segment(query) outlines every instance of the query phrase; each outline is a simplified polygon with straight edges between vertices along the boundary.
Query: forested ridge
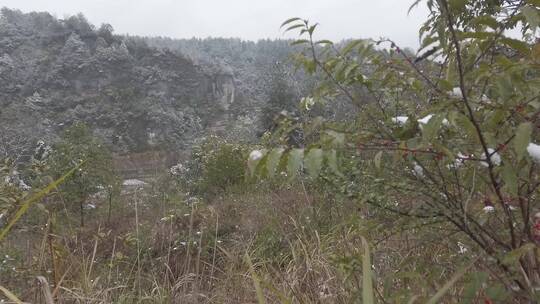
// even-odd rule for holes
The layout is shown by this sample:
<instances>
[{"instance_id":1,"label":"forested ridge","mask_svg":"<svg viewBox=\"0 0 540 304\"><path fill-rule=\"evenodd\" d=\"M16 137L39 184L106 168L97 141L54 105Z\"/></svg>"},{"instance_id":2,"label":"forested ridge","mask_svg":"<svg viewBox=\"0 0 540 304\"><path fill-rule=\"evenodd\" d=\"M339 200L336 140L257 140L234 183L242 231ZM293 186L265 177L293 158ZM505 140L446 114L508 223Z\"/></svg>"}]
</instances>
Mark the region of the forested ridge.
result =
<instances>
[{"instance_id":1,"label":"forested ridge","mask_svg":"<svg viewBox=\"0 0 540 304\"><path fill-rule=\"evenodd\" d=\"M2 132L31 138L33 144L38 140L55 141L65 127L82 120L115 151L125 153L152 150L188 149L196 139L211 133L225 132L232 137L252 140L265 129L259 123L260 109L268 103L270 93L269 78L278 73L288 76L286 89L298 96L303 88L293 70L285 66L293 49L287 41L267 41L251 42L232 39L179 40L135 37L115 35L111 26L106 24L96 27L89 23L82 14L60 20L47 13L24 13L4 8L1 15L0 70L1 79L0 100L2 104L1 123Z\"/></svg>"}]
</instances>

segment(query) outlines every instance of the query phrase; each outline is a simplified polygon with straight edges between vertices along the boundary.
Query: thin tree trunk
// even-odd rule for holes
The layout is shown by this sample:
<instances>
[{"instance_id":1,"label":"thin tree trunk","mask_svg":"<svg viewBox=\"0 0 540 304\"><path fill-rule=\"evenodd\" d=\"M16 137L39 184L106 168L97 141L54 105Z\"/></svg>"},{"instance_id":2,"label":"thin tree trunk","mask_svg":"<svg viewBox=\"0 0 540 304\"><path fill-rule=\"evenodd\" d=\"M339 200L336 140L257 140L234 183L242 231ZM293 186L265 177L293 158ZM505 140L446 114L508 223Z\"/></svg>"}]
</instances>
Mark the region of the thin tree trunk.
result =
<instances>
[{"instance_id":1,"label":"thin tree trunk","mask_svg":"<svg viewBox=\"0 0 540 304\"><path fill-rule=\"evenodd\" d=\"M109 194L108 210L107 223L110 224L111 215L112 205L112 191L110 191Z\"/></svg>"},{"instance_id":2,"label":"thin tree trunk","mask_svg":"<svg viewBox=\"0 0 540 304\"><path fill-rule=\"evenodd\" d=\"M80 201L80 226L83 227L84 227L84 214L83 201Z\"/></svg>"}]
</instances>

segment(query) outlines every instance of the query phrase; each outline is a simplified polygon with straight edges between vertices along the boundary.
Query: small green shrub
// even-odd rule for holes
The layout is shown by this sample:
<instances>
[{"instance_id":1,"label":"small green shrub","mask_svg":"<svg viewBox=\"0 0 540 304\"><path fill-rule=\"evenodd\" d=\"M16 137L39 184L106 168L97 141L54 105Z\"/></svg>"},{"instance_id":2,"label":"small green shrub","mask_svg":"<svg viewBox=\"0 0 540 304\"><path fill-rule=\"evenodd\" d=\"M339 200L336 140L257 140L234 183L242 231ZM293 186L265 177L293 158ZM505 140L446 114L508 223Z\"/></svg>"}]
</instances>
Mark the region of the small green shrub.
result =
<instances>
[{"instance_id":1,"label":"small green shrub","mask_svg":"<svg viewBox=\"0 0 540 304\"><path fill-rule=\"evenodd\" d=\"M191 192L202 195L214 195L224 191L234 186L242 185L246 180L246 159L249 153L250 149L247 145L229 142L214 136L211 136L194 148L192 155L192 160L186 164L177 166L183 171L177 174L183 185Z\"/></svg>"}]
</instances>

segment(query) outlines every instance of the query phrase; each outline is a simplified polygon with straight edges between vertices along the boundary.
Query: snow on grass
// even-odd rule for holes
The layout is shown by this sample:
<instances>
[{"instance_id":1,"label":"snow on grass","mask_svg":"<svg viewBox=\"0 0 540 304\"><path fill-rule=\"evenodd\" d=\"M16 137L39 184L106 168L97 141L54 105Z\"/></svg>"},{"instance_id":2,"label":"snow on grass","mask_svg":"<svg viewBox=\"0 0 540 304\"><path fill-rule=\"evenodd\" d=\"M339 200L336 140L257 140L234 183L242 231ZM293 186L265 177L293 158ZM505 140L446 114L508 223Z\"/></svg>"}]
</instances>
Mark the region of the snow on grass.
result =
<instances>
[{"instance_id":1,"label":"snow on grass","mask_svg":"<svg viewBox=\"0 0 540 304\"><path fill-rule=\"evenodd\" d=\"M415 163L414 162L413 170L413 174L418 178L424 178L424 171L422 167L419 164Z\"/></svg>"},{"instance_id":2,"label":"snow on grass","mask_svg":"<svg viewBox=\"0 0 540 304\"><path fill-rule=\"evenodd\" d=\"M540 163L540 145L535 144L530 142L527 148L527 151L535 163Z\"/></svg>"},{"instance_id":3,"label":"snow on grass","mask_svg":"<svg viewBox=\"0 0 540 304\"><path fill-rule=\"evenodd\" d=\"M143 186L147 184L146 182L136 179L126 179L128 180L124 180L122 184L124 186Z\"/></svg>"},{"instance_id":4,"label":"snow on grass","mask_svg":"<svg viewBox=\"0 0 540 304\"><path fill-rule=\"evenodd\" d=\"M456 88L452 88L454 89L449 93L451 97L458 98L463 98L463 94L461 88L457 87L454 87Z\"/></svg>"},{"instance_id":5,"label":"snow on grass","mask_svg":"<svg viewBox=\"0 0 540 304\"><path fill-rule=\"evenodd\" d=\"M467 248L463 243L459 242L457 244L459 248L459 253L462 254L466 253L468 250Z\"/></svg>"},{"instance_id":6,"label":"snow on grass","mask_svg":"<svg viewBox=\"0 0 540 304\"><path fill-rule=\"evenodd\" d=\"M418 120L418 121L420 124L424 124L424 125L429 123L429 122L433 116L434 115L430 114L428 115L423 118Z\"/></svg>"},{"instance_id":7,"label":"snow on grass","mask_svg":"<svg viewBox=\"0 0 540 304\"><path fill-rule=\"evenodd\" d=\"M458 152L456 158L453 163L448 165L447 167L450 169L452 168L456 169L461 167L465 162L465 161L469 159L469 156L464 154L460 152Z\"/></svg>"},{"instance_id":8,"label":"snow on grass","mask_svg":"<svg viewBox=\"0 0 540 304\"><path fill-rule=\"evenodd\" d=\"M502 160L500 154L497 153L494 149L490 148L488 148L488 152L490 156L491 160L491 161L495 166L499 166L500 165ZM482 161L481 164L486 167L490 166L489 165L487 161ZM482 154L482 158L487 158L485 154L486 153Z\"/></svg>"},{"instance_id":9,"label":"snow on grass","mask_svg":"<svg viewBox=\"0 0 540 304\"><path fill-rule=\"evenodd\" d=\"M428 124L431 119L433 116L433 114L428 114L428 115L421 119L417 120L420 125L420 126ZM447 126L449 125L449 121L445 118L442 120L442 124L445 126Z\"/></svg>"},{"instance_id":10,"label":"snow on grass","mask_svg":"<svg viewBox=\"0 0 540 304\"><path fill-rule=\"evenodd\" d=\"M491 213L495 211L495 208L492 206L488 206L490 205L486 206L483 209L484 212L487 213Z\"/></svg>"},{"instance_id":11,"label":"snow on grass","mask_svg":"<svg viewBox=\"0 0 540 304\"><path fill-rule=\"evenodd\" d=\"M392 118L392 122L397 124L402 125L406 124L409 118L406 116L399 116Z\"/></svg>"},{"instance_id":12,"label":"snow on grass","mask_svg":"<svg viewBox=\"0 0 540 304\"><path fill-rule=\"evenodd\" d=\"M83 208L87 210L97 209L95 208L97 207L93 204L90 203L86 204L85 204Z\"/></svg>"},{"instance_id":13,"label":"snow on grass","mask_svg":"<svg viewBox=\"0 0 540 304\"><path fill-rule=\"evenodd\" d=\"M262 158L263 157L263 153L259 150L254 150L250 153L249 158L250 160L255 161L256 161Z\"/></svg>"},{"instance_id":14,"label":"snow on grass","mask_svg":"<svg viewBox=\"0 0 540 304\"><path fill-rule=\"evenodd\" d=\"M19 189L24 190L22 191L27 191L31 190L31 187L25 183L21 178L19 181L19 186L18 184Z\"/></svg>"}]
</instances>

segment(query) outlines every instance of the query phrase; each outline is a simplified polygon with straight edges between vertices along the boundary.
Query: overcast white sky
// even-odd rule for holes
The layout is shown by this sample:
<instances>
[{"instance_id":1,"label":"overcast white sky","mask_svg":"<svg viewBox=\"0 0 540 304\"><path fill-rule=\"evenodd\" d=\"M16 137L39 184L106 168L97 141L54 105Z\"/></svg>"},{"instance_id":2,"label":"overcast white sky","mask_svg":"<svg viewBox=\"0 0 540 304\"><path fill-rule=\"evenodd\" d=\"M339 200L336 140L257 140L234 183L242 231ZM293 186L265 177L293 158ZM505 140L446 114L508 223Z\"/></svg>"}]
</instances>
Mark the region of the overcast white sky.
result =
<instances>
[{"instance_id":1,"label":"overcast white sky","mask_svg":"<svg viewBox=\"0 0 540 304\"><path fill-rule=\"evenodd\" d=\"M391 38L403 46L418 47L418 28L427 16L427 10L423 4L407 15L407 9L414 0L0 0L0 6L25 11L47 11L60 18L82 12L90 22L98 26L102 23L110 23L114 28L116 33L149 36L166 36L178 38L205 37L236 37L252 40L263 38L290 38L290 35L282 35L278 26L289 17L300 17L319 22L318 38L337 40L345 38L378 38L382 36Z\"/></svg>"}]
</instances>

